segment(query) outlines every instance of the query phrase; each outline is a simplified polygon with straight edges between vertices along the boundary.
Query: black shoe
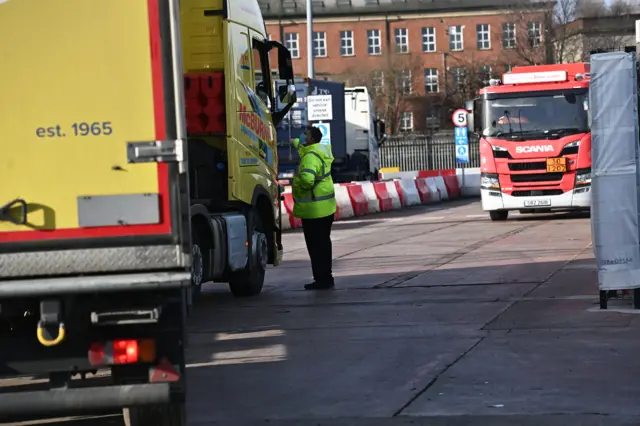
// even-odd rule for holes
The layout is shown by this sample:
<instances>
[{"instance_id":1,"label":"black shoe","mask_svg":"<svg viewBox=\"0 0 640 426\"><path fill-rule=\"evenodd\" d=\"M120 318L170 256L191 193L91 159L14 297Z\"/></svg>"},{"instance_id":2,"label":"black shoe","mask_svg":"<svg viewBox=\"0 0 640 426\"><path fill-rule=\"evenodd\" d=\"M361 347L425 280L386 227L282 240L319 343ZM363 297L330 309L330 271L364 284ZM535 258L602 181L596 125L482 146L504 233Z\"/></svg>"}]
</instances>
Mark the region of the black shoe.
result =
<instances>
[{"instance_id":1,"label":"black shoe","mask_svg":"<svg viewBox=\"0 0 640 426\"><path fill-rule=\"evenodd\" d=\"M304 286L305 290L326 290L334 288L334 284L333 279L332 281L328 281L314 282L310 284L308 284Z\"/></svg>"}]
</instances>

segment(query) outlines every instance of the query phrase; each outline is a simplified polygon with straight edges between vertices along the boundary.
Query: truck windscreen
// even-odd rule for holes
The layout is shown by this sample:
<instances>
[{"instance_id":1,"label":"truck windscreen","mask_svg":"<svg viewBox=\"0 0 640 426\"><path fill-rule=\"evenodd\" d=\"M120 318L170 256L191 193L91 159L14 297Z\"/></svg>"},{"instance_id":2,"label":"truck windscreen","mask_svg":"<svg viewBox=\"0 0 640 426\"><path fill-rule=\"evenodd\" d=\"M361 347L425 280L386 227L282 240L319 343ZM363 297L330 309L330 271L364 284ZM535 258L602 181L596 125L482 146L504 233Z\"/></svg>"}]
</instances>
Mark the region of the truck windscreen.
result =
<instances>
[{"instance_id":1,"label":"truck windscreen","mask_svg":"<svg viewBox=\"0 0 640 426\"><path fill-rule=\"evenodd\" d=\"M589 116L588 89L575 89L566 91L557 91L499 94L487 95L483 101L482 121L483 127L483 137L498 137L518 141L537 139L555 139L578 133L584 133L589 131Z\"/></svg>"}]
</instances>

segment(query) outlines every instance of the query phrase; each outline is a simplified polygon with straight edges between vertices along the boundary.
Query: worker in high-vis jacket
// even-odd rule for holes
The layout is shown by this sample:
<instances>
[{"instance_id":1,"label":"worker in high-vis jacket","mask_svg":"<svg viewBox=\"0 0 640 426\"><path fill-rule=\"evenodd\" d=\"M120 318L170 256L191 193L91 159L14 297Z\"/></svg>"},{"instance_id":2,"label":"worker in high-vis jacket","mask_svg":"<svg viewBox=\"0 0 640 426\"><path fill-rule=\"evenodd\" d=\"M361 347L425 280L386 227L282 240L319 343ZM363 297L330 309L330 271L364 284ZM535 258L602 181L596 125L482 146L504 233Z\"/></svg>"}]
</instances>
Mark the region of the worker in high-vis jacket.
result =
<instances>
[{"instance_id":1,"label":"worker in high-vis jacket","mask_svg":"<svg viewBox=\"0 0 640 426\"><path fill-rule=\"evenodd\" d=\"M331 176L331 167L334 159L331 152L331 146L327 144L320 144L322 133L317 127L309 126L301 136L293 141L293 146L298 150L300 157L300 163L292 183L292 193L294 201L293 215L302 221L304 235L307 248L311 261L314 282L303 286L308 290L330 289L334 287L334 281L332 273L332 244L330 236L336 210L336 204L333 180Z\"/></svg>"}]
</instances>

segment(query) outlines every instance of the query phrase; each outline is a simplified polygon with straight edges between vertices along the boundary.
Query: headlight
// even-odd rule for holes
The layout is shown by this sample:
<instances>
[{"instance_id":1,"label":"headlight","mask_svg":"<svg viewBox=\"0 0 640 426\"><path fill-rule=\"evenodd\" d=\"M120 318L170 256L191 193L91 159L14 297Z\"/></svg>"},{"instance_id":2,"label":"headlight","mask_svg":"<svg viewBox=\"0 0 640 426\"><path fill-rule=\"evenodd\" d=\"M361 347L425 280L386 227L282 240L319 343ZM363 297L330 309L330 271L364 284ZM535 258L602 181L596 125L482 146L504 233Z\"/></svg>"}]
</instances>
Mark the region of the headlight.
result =
<instances>
[{"instance_id":1,"label":"headlight","mask_svg":"<svg viewBox=\"0 0 640 426\"><path fill-rule=\"evenodd\" d=\"M578 141L571 142L565 145L564 148L570 148L579 147L581 142L580 140L576 140Z\"/></svg>"},{"instance_id":2,"label":"headlight","mask_svg":"<svg viewBox=\"0 0 640 426\"><path fill-rule=\"evenodd\" d=\"M591 184L591 173L585 173L583 174L578 174L576 177L576 185L587 185Z\"/></svg>"},{"instance_id":3,"label":"headlight","mask_svg":"<svg viewBox=\"0 0 640 426\"><path fill-rule=\"evenodd\" d=\"M499 189L500 187L499 180L497 175L487 174L482 174L481 177L481 188L488 189Z\"/></svg>"},{"instance_id":4,"label":"headlight","mask_svg":"<svg viewBox=\"0 0 640 426\"><path fill-rule=\"evenodd\" d=\"M508 150L506 148L498 146L492 145L493 152L494 151L503 152L507 152Z\"/></svg>"}]
</instances>

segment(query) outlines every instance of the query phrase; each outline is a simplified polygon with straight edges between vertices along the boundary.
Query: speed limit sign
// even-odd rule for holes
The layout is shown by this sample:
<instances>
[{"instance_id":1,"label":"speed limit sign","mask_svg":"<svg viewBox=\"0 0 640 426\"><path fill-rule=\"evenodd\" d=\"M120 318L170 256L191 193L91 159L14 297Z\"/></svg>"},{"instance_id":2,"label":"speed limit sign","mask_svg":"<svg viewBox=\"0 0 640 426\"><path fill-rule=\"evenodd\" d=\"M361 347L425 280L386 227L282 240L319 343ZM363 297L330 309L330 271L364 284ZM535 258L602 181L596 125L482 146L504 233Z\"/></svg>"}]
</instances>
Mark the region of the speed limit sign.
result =
<instances>
[{"instance_id":1,"label":"speed limit sign","mask_svg":"<svg viewBox=\"0 0 640 426\"><path fill-rule=\"evenodd\" d=\"M464 109L458 109L453 113L452 118L453 124L457 127L466 127L467 125L467 114L468 112Z\"/></svg>"}]
</instances>

